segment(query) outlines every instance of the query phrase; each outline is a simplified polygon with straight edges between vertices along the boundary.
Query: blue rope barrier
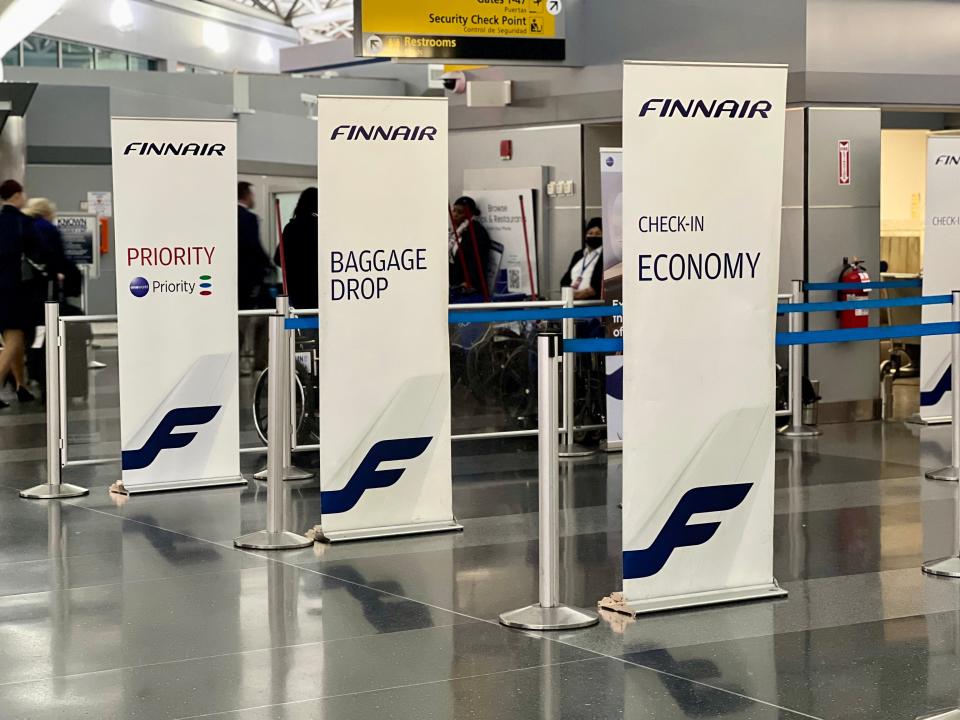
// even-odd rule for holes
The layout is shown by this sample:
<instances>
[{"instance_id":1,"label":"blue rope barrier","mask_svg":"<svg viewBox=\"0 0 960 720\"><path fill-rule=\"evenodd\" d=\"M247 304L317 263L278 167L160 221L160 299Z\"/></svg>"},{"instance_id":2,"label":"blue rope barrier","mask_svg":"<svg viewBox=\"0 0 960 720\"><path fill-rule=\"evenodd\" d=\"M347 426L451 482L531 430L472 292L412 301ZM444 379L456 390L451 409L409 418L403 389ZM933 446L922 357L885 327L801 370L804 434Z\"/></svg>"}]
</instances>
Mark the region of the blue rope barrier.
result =
<instances>
[{"instance_id":1,"label":"blue rope barrier","mask_svg":"<svg viewBox=\"0 0 960 720\"><path fill-rule=\"evenodd\" d=\"M284 325L285 330L319 329L319 317L303 317L301 318L286 318Z\"/></svg>"},{"instance_id":2,"label":"blue rope barrier","mask_svg":"<svg viewBox=\"0 0 960 720\"><path fill-rule=\"evenodd\" d=\"M869 300L841 301L814 303L779 303L777 307L778 314L822 312L827 311L837 311L891 307L900 307L951 304L952 300L951 295L939 295L935 296L926 296Z\"/></svg>"},{"instance_id":3,"label":"blue rope barrier","mask_svg":"<svg viewBox=\"0 0 960 720\"><path fill-rule=\"evenodd\" d=\"M623 351L623 338L597 338L595 339L571 339L563 341L563 349L564 353L614 353Z\"/></svg>"},{"instance_id":4,"label":"blue rope barrier","mask_svg":"<svg viewBox=\"0 0 960 720\"><path fill-rule=\"evenodd\" d=\"M855 329L831 330L776 333L776 346L802 345L891 339L907 337L960 334L960 322L940 322L923 324L874 327Z\"/></svg>"},{"instance_id":5,"label":"blue rope barrier","mask_svg":"<svg viewBox=\"0 0 960 720\"><path fill-rule=\"evenodd\" d=\"M578 319L610 317L622 315L622 306L597 306L593 307L565 308L541 308L509 310L458 311L450 311L448 319L450 324L488 323L522 321L555 320L570 318Z\"/></svg>"},{"instance_id":6,"label":"blue rope barrier","mask_svg":"<svg viewBox=\"0 0 960 720\"><path fill-rule=\"evenodd\" d=\"M877 281L862 283L842 283L838 282L830 283L805 283L805 289L809 291L825 291L829 290L833 291L867 289L922 288L922 279L906 279L908 280Z\"/></svg>"}]
</instances>

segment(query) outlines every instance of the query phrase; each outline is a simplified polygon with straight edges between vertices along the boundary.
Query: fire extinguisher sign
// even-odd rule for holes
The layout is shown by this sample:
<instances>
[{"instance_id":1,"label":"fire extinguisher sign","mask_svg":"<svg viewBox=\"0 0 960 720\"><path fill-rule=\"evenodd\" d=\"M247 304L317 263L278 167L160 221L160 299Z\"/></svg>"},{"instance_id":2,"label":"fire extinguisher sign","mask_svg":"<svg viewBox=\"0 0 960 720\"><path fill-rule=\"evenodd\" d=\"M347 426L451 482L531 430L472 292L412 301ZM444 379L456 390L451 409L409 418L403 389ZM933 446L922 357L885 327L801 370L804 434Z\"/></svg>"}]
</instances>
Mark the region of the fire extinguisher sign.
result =
<instances>
[{"instance_id":1,"label":"fire extinguisher sign","mask_svg":"<svg viewBox=\"0 0 960 720\"><path fill-rule=\"evenodd\" d=\"M838 140L838 185L843 186L848 186L852 184L851 153L851 142L848 140Z\"/></svg>"}]
</instances>

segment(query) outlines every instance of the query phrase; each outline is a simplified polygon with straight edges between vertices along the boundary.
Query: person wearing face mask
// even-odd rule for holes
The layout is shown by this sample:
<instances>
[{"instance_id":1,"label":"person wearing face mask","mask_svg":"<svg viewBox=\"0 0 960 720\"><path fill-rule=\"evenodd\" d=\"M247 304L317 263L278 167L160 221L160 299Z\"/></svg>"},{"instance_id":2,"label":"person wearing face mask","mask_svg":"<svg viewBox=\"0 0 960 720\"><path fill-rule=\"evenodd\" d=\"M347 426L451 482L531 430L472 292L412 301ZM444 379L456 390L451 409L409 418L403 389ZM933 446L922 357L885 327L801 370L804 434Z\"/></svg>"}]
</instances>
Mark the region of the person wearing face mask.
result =
<instances>
[{"instance_id":1,"label":"person wearing face mask","mask_svg":"<svg viewBox=\"0 0 960 720\"><path fill-rule=\"evenodd\" d=\"M601 296L603 273L602 251L603 247L602 219L596 216L587 223L583 247L574 253L569 267L561 280L561 287L572 287L575 291L574 295L576 300L585 300L597 298Z\"/></svg>"}]
</instances>

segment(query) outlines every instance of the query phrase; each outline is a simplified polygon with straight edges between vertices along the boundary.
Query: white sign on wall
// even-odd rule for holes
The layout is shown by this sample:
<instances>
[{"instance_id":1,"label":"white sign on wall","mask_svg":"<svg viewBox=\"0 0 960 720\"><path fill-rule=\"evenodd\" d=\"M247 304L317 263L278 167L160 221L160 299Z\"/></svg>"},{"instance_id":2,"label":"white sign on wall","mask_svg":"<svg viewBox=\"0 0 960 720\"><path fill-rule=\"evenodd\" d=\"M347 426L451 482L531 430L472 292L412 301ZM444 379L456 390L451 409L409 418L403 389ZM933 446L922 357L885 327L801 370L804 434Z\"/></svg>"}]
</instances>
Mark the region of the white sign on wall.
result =
<instances>
[{"instance_id":1,"label":"white sign on wall","mask_svg":"<svg viewBox=\"0 0 960 720\"><path fill-rule=\"evenodd\" d=\"M487 230L494 245L494 250L502 252L496 282L493 287L501 286L506 292L533 295L538 293L537 275L537 248L535 226L534 194L532 189L518 190L466 190L463 194L473 197L482 213L479 219ZM469 232L465 232L464 242L469 242Z\"/></svg>"},{"instance_id":2,"label":"white sign on wall","mask_svg":"<svg viewBox=\"0 0 960 720\"><path fill-rule=\"evenodd\" d=\"M960 137L947 135L932 135L927 140L926 209L924 241L923 295L947 294L960 287L960 226L956 224L960 206ZM949 420L951 413L951 365L950 336L926 336L921 338L920 388L920 418L932 422ZM951 321L951 305L928 305L922 307L922 320L923 324Z\"/></svg>"},{"instance_id":3,"label":"white sign on wall","mask_svg":"<svg viewBox=\"0 0 960 720\"><path fill-rule=\"evenodd\" d=\"M116 257L122 469L122 489L131 493L242 482L239 465L239 437L236 200L237 163L235 122L116 118L112 120L113 174L116 203ZM170 213L175 210L176 222L171 226Z\"/></svg>"},{"instance_id":4,"label":"white sign on wall","mask_svg":"<svg viewBox=\"0 0 960 720\"><path fill-rule=\"evenodd\" d=\"M449 347L447 314L448 254L446 207L448 160L447 102L435 98L319 97L318 102L319 162L319 223L320 395L323 399L320 415L322 537L330 541L459 529L452 514ZM388 209L390 223L364 222L372 206Z\"/></svg>"},{"instance_id":5,"label":"white sign on wall","mask_svg":"<svg viewBox=\"0 0 960 720\"><path fill-rule=\"evenodd\" d=\"M624 476L623 483L624 601L631 612L648 612L693 605L782 595L773 578L774 410L774 341L778 276L786 80L786 67L651 63L626 63L624 70L624 236L623 240L624 368Z\"/></svg>"}]
</instances>

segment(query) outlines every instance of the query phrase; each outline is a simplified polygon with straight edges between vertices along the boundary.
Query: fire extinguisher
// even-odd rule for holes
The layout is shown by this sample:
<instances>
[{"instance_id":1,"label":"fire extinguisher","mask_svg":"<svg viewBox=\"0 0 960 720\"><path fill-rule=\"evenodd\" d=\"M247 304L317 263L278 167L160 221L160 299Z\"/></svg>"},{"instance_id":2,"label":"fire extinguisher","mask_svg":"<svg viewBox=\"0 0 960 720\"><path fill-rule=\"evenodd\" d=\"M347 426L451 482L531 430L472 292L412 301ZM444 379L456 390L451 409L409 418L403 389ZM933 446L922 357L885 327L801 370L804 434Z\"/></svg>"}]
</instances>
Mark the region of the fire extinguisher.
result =
<instances>
[{"instance_id":1,"label":"fire extinguisher","mask_svg":"<svg viewBox=\"0 0 960 720\"><path fill-rule=\"evenodd\" d=\"M861 284L870 282L870 278L863 266L863 261L856 257L844 258L844 266L839 278L839 283L850 284ZM844 329L865 328L869 326L869 309L851 309L838 312L840 328ZM868 300L870 289L863 289L850 289L838 291L838 300L844 302L854 302Z\"/></svg>"}]
</instances>

